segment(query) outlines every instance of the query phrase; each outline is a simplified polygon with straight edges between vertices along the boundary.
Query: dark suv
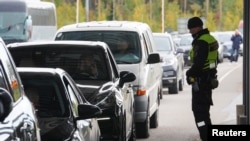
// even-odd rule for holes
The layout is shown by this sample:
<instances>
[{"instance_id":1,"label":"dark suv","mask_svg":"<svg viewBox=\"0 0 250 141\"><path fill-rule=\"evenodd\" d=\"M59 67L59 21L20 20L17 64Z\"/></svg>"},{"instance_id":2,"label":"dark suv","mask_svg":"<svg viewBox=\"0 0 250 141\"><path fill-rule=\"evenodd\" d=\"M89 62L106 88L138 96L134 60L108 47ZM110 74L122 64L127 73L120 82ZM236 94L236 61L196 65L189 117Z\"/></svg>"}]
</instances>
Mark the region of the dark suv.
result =
<instances>
[{"instance_id":1,"label":"dark suv","mask_svg":"<svg viewBox=\"0 0 250 141\"><path fill-rule=\"evenodd\" d=\"M11 56L6 47L2 39L0 37L0 137L1 141L9 140L32 141L40 141L40 135L37 118L36 119L35 111L31 103L24 93L22 83L18 73L17 74L16 68Z\"/></svg>"}]
</instances>

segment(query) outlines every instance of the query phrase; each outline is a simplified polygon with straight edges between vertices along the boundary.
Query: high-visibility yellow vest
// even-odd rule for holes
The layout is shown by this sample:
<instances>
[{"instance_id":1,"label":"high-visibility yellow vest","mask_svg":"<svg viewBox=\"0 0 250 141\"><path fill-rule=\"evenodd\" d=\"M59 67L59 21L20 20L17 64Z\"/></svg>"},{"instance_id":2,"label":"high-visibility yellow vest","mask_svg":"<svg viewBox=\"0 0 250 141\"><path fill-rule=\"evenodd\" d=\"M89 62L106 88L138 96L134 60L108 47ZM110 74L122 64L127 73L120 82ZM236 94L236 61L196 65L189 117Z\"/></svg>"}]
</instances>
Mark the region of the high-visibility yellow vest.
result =
<instances>
[{"instance_id":1,"label":"high-visibility yellow vest","mask_svg":"<svg viewBox=\"0 0 250 141\"><path fill-rule=\"evenodd\" d=\"M217 62L218 52L218 48L219 46L217 41L214 37L209 34L205 34L201 36L196 40L203 40L208 43L209 48L208 55L208 56L205 63L203 67L203 70L209 70L217 67ZM194 59L194 57L195 51L193 46L192 49L191 49L189 54L191 61L192 63Z\"/></svg>"}]
</instances>

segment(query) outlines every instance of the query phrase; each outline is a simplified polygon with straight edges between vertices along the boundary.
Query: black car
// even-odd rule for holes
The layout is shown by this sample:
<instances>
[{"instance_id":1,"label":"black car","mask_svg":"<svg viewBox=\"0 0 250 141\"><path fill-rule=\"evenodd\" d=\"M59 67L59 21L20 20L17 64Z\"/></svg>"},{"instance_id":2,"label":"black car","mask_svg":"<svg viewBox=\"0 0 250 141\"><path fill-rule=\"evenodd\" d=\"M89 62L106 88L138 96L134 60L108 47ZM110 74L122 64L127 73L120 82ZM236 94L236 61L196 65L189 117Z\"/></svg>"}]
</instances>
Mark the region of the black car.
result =
<instances>
[{"instance_id":1,"label":"black car","mask_svg":"<svg viewBox=\"0 0 250 141\"><path fill-rule=\"evenodd\" d=\"M134 116L134 95L132 85L126 82L131 82L135 80L135 75L127 71L122 71L119 73L117 65L107 44L103 42L79 41L52 41L48 42L35 42L23 43L9 44L8 47L18 67L26 67L33 66L37 67L62 68L68 72L77 84L86 99L92 104L99 106L103 111L102 115L98 116L98 121L101 131L102 139L113 139L123 141L128 139L132 140L136 139ZM88 57L90 54L94 60L95 64L90 63L90 61L85 61L86 64L82 65L82 59ZM94 68L98 69L95 73L90 74ZM89 70L85 68L92 68L87 72L81 72L84 70ZM98 74L94 78L93 74Z\"/></svg>"},{"instance_id":2,"label":"black car","mask_svg":"<svg viewBox=\"0 0 250 141\"><path fill-rule=\"evenodd\" d=\"M163 87L169 88L168 89L168 93L171 94L178 94L178 92L183 90L184 83L185 79L184 70L184 65L183 50L181 49L177 49L177 47L175 43L172 38L172 36L168 33L153 33L154 38L157 49L161 57L161 62L163 70L162 81Z\"/></svg>"},{"instance_id":3,"label":"black car","mask_svg":"<svg viewBox=\"0 0 250 141\"><path fill-rule=\"evenodd\" d=\"M44 141L66 141L84 140L99 141L101 138L101 134L98 123L96 117L102 113L99 107L91 104L85 99L81 97L83 97L82 93L76 85L74 81L67 72L59 68L22 68L16 67L23 83L25 92L28 97L35 107L38 120L40 128L41 139Z\"/></svg>"},{"instance_id":4,"label":"black car","mask_svg":"<svg viewBox=\"0 0 250 141\"><path fill-rule=\"evenodd\" d=\"M34 108L32 104L29 100L25 94L23 89L21 80L19 75L16 70L15 64L2 39L0 37L0 141L12 141L16 140L25 141L40 141L40 135L38 123Z\"/></svg>"}]
</instances>

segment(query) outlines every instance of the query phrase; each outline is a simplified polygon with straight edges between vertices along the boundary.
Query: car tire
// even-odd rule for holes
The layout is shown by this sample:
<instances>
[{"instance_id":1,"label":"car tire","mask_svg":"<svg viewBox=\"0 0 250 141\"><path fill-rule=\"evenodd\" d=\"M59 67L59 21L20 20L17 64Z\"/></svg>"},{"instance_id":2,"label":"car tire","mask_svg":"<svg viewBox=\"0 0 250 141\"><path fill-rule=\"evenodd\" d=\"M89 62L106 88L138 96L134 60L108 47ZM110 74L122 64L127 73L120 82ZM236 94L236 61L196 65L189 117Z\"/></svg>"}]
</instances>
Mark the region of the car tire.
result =
<instances>
[{"instance_id":1,"label":"car tire","mask_svg":"<svg viewBox=\"0 0 250 141\"><path fill-rule=\"evenodd\" d=\"M145 121L144 122L140 122L136 123L136 134L138 138L148 138L150 134L149 135L150 124L150 120L149 111L147 113L147 117ZM147 109L149 110L149 108Z\"/></svg>"},{"instance_id":2,"label":"car tire","mask_svg":"<svg viewBox=\"0 0 250 141\"><path fill-rule=\"evenodd\" d=\"M159 95L160 99L163 99L163 85L162 82L159 89L161 89L159 91Z\"/></svg>"},{"instance_id":3,"label":"car tire","mask_svg":"<svg viewBox=\"0 0 250 141\"><path fill-rule=\"evenodd\" d=\"M184 82L182 78L180 81L179 79L179 91L183 91L183 88Z\"/></svg>"},{"instance_id":4,"label":"car tire","mask_svg":"<svg viewBox=\"0 0 250 141\"><path fill-rule=\"evenodd\" d=\"M169 94L178 94L179 88L179 82L177 80L176 83L172 86L168 88L169 90Z\"/></svg>"}]
</instances>

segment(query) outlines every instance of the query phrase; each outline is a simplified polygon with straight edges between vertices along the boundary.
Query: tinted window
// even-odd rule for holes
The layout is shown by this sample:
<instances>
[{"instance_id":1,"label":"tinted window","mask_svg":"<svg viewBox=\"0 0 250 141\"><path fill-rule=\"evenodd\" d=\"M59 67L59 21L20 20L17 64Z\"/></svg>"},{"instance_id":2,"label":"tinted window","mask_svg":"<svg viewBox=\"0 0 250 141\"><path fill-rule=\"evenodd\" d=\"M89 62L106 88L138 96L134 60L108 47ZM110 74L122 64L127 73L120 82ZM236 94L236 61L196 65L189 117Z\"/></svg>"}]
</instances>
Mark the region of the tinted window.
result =
<instances>
[{"instance_id":1,"label":"tinted window","mask_svg":"<svg viewBox=\"0 0 250 141\"><path fill-rule=\"evenodd\" d=\"M65 102L65 95L66 95L62 88L59 88L58 84L54 80L46 78L40 78L42 77L34 78L36 77L28 78L26 77L21 75L24 86L25 92L28 97L35 106L36 109L39 117L63 117L68 115L68 112L66 107L64 107L68 104Z\"/></svg>"},{"instance_id":2,"label":"tinted window","mask_svg":"<svg viewBox=\"0 0 250 141\"><path fill-rule=\"evenodd\" d=\"M30 66L40 67L61 68L67 71L71 76L74 80L110 80L110 77L107 69L107 65L108 65L105 60L106 60L104 50L92 48L90 49L86 49L71 47L72 46L68 47L64 47L62 48L58 47L52 48L54 47L42 47L40 48L36 47L36 49L32 48L23 48L19 49L11 50L13 58L14 58L15 62L18 67L32 67ZM87 55L91 55L96 67L98 72L96 77L90 77L87 75L83 75L85 74L81 72L87 68L91 68L94 66L92 65L87 65L83 66L82 63L82 57L87 56Z\"/></svg>"}]
</instances>

